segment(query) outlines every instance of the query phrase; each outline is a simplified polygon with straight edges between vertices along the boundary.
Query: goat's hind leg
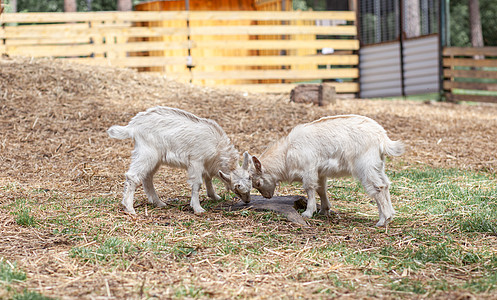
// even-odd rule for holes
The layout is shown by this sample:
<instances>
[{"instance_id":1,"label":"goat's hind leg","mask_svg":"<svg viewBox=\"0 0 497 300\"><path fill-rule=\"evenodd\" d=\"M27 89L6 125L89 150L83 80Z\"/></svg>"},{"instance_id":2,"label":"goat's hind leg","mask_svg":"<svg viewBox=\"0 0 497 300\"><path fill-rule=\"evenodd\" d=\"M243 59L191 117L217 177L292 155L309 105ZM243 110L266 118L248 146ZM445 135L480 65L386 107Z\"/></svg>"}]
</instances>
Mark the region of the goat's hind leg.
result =
<instances>
[{"instance_id":1,"label":"goat's hind leg","mask_svg":"<svg viewBox=\"0 0 497 300\"><path fill-rule=\"evenodd\" d=\"M388 185L380 188L380 191L376 194L374 196L380 211L380 219L376 225L377 227L381 227L385 226L392 221L395 212L393 208L391 203Z\"/></svg>"},{"instance_id":2,"label":"goat's hind leg","mask_svg":"<svg viewBox=\"0 0 497 300\"><path fill-rule=\"evenodd\" d=\"M136 213L133 206L134 200L134 195L136 188L140 183L140 180L134 175L133 175L126 173L126 180L124 186L124 193L122 203L124 211L125 212L132 215L136 214Z\"/></svg>"},{"instance_id":3,"label":"goat's hind leg","mask_svg":"<svg viewBox=\"0 0 497 300\"><path fill-rule=\"evenodd\" d=\"M157 194L153 184L153 177L159 168L159 164L149 173L148 173L142 181L143 187L148 199L148 202L153 205L159 207L165 207L166 205L165 203L160 200Z\"/></svg>"},{"instance_id":4,"label":"goat's hind leg","mask_svg":"<svg viewBox=\"0 0 497 300\"><path fill-rule=\"evenodd\" d=\"M376 226L381 227L386 226L393 218L395 212L391 203L389 191L389 183L388 179L385 174L381 171L376 169L368 171L366 177L361 180L364 187L366 191L371 197L375 199L379 212L379 220Z\"/></svg>"},{"instance_id":5,"label":"goat's hind leg","mask_svg":"<svg viewBox=\"0 0 497 300\"><path fill-rule=\"evenodd\" d=\"M146 151L135 149L132 157L132 161L129 169L126 174L126 179L124 191L124 195L122 203L124 207L124 212L131 214L136 214L136 213L133 207L134 199L134 194L137 186L138 186L151 174L152 178L154 169L158 164L158 160L153 157L142 154ZM149 195L147 192L147 196Z\"/></svg>"},{"instance_id":6,"label":"goat's hind leg","mask_svg":"<svg viewBox=\"0 0 497 300\"><path fill-rule=\"evenodd\" d=\"M392 221L394 214L395 216L395 211L392 205L390 194L389 192L390 182L383 169L382 169L379 174L383 183L379 193L377 196L378 201L375 199L377 203L382 203L382 210L384 219L383 223L380 215L380 221L375 225L379 227L381 226L385 226Z\"/></svg>"},{"instance_id":7,"label":"goat's hind leg","mask_svg":"<svg viewBox=\"0 0 497 300\"><path fill-rule=\"evenodd\" d=\"M379 227L385 226L392 220L395 213L390 200L389 187L389 181L384 171L385 162L383 157L380 157L376 151L371 151L364 154L356 163L353 174L356 178L360 180L367 193L376 201L379 213L379 220L376 226Z\"/></svg>"}]
</instances>

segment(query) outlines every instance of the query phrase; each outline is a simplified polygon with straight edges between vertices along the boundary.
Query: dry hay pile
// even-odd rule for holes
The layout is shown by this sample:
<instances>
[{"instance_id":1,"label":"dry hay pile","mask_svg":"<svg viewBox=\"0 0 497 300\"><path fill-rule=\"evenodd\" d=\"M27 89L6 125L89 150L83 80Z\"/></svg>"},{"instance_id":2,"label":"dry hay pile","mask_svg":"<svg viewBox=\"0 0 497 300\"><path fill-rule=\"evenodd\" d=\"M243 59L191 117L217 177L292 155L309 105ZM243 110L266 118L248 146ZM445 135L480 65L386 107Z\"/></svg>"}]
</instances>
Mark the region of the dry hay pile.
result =
<instances>
[{"instance_id":1,"label":"dry hay pile","mask_svg":"<svg viewBox=\"0 0 497 300\"><path fill-rule=\"evenodd\" d=\"M87 199L99 196L120 198L124 173L129 163L132 141L122 141L109 139L105 131L113 124L125 124L138 112L157 105L177 107L216 121L222 126L239 150L260 154L266 146L277 138L284 135L297 124L310 121L326 115L345 114L359 114L371 117L384 126L391 138L404 140L410 149L403 157L395 159L388 167L399 167L399 160L410 166L419 164L437 167L451 167L495 171L497 164L494 145L497 137L497 105L460 105L403 101L340 100L334 106L322 107L289 103L287 95L259 95L193 86L131 71L104 67L92 67L57 61L2 58L0 62L0 183L3 188L0 192L0 206L26 196L41 203L49 201L43 192L38 195L31 191L57 191L66 199ZM32 285L55 291L76 298L85 294L91 296L93 289L112 290L114 294L126 297L129 287L144 281L143 271L154 272L156 281L174 282L174 276L196 276L215 282L220 273L203 266L210 262L208 258L191 267L182 267L172 262L170 266L157 266L153 259L138 259L123 273L113 271L110 284L100 268L77 265L66 255L73 242L49 232L17 226L10 215L3 215L0 221L3 237L0 241L0 255L20 262L37 281ZM189 191L183 171L163 168L156 177L157 187L161 197L180 197L186 204ZM246 282L256 282L258 286L247 296L256 296L258 288L268 293L279 293L281 287L274 282L286 282L284 271L281 276L238 273L234 271L230 288L238 289L237 277ZM140 225L172 220L189 220L196 217L184 207L163 211L150 218L140 215L134 233L146 229ZM249 239L242 229L262 226L252 219L230 219L218 214L210 214L211 226L223 230L227 224L240 222L240 232L233 232L242 239ZM113 224L123 217L117 209L119 205L117 201L114 205L99 207L111 232L117 229ZM345 235L352 240L357 233L336 231L336 236L325 237L329 241L341 241ZM316 231L310 230L302 236L305 252L318 244L309 244L310 236L316 236ZM305 294L306 286L287 286L297 297ZM343 268L342 272L358 276L357 271L343 266L324 266L330 270ZM221 297L233 294L222 294L227 282L210 287ZM53 218L50 212L40 212L39 219L46 220ZM275 230L280 230L284 237L287 224L275 224ZM72 208L69 202L55 212L61 213ZM144 201L143 194L137 194L135 206ZM297 272L299 267L292 268L293 263L289 255L290 272ZM84 219L86 214L72 217L73 222ZM88 204L88 211L95 208Z\"/></svg>"},{"instance_id":2,"label":"dry hay pile","mask_svg":"<svg viewBox=\"0 0 497 300\"><path fill-rule=\"evenodd\" d=\"M495 170L497 162L493 145L497 139L497 107L493 105L462 105L396 101L342 100L333 106L319 107L289 103L287 95L248 95L243 93L191 86L127 70L107 68L97 68L47 60L2 59L0 76L1 122L1 172L3 178L44 188L71 187L76 190L84 189L82 182L90 184L93 190L104 190L114 186L108 182L121 177L129 157L131 142L114 141L108 138L105 131L111 124L125 124L138 112L155 105L163 105L181 108L216 121L223 127L240 151L248 150L255 155L261 153L267 144L286 133L297 124L310 121L326 115L345 114L361 114L373 118L385 127L392 139L402 139L408 144L409 150L402 159L407 162L425 164L437 167L448 167Z\"/></svg>"}]
</instances>

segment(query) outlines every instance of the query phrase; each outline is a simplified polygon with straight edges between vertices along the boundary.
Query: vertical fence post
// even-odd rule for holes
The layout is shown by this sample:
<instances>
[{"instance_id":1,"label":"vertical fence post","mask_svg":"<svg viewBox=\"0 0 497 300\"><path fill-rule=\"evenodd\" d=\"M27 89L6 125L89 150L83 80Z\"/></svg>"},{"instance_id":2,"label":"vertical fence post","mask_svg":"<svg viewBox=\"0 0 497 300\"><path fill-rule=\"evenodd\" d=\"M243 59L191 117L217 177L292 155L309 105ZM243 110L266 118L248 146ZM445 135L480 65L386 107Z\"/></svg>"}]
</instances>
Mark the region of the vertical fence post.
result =
<instances>
[{"instance_id":1,"label":"vertical fence post","mask_svg":"<svg viewBox=\"0 0 497 300\"><path fill-rule=\"evenodd\" d=\"M404 4L404 0L400 0L399 19L399 42L400 58L400 62L401 84L401 93L402 97L406 97L405 88L405 77L404 62L405 64L404 57L404 10L405 6Z\"/></svg>"},{"instance_id":2,"label":"vertical fence post","mask_svg":"<svg viewBox=\"0 0 497 300\"><path fill-rule=\"evenodd\" d=\"M438 101L442 101L445 95L443 84L444 80L443 65L443 49L445 45L446 29L445 9L444 0L439 0L438 33L438 48L439 64L439 92Z\"/></svg>"}]
</instances>

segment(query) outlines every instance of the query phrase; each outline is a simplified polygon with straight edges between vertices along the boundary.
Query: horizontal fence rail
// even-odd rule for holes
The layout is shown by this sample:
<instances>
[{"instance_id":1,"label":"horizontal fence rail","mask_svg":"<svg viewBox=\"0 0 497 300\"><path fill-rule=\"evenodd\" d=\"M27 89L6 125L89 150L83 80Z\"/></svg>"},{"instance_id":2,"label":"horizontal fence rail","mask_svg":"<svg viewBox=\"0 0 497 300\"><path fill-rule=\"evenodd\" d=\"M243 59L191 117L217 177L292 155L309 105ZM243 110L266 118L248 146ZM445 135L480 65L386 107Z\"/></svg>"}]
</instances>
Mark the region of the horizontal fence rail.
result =
<instances>
[{"instance_id":1,"label":"horizontal fence rail","mask_svg":"<svg viewBox=\"0 0 497 300\"><path fill-rule=\"evenodd\" d=\"M497 47L467 48L452 47L444 49L443 54L443 71L444 81L443 85L447 100L452 101L465 101L488 102L497 103Z\"/></svg>"},{"instance_id":2,"label":"horizontal fence rail","mask_svg":"<svg viewBox=\"0 0 497 300\"><path fill-rule=\"evenodd\" d=\"M5 13L0 16L0 52L13 56L50 57L72 60L89 64L134 68L144 72L156 72L173 79L202 85L215 86L221 85L249 91L274 92L288 92L299 83L318 83L329 80L338 93L357 93L359 89L358 82L358 55L359 43L356 37L355 13L346 11L338 12L230 11L219 12L167 11L163 12L98 12L76 13Z\"/></svg>"}]
</instances>

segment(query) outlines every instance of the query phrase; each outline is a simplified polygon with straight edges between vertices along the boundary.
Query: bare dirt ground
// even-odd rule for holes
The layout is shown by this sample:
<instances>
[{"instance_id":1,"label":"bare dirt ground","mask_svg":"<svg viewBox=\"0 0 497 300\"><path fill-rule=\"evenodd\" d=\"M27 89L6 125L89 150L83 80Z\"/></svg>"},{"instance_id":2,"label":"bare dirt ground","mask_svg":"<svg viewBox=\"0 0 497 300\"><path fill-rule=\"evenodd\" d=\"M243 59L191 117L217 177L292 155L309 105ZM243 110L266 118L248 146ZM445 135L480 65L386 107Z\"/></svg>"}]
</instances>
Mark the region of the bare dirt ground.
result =
<instances>
[{"instance_id":1,"label":"bare dirt ground","mask_svg":"<svg viewBox=\"0 0 497 300\"><path fill-rule=\"evenodd\" d=\"M497 165L496 151L497 131L497 106L486 104L471 105L397 100L372 100L356 99L340 100L334 105L322 107L290 103L288 95L260 95L186 85L154 76L113 68L83 66L60 61L1 58L0 63L0 185L0 205L6 206L24 197L41 204L53 201L46 195L56 190L66 199L73 199L74 203L61 204L60 213L85 199L105 196L120 200L124 173L129 163L132 141L111 140L105 132L113 124L124 125L138 112L157 105L177 107L216 121L223 127L240 152L247 150L252 154L260 154L269 143L289 132L295 125L329 115L346 114L361 114L375 119L386 129L391 139L404 141L409 149L402 157L389 163L389 169L423 165L437 167L467 169L495 172ZM209 260L199 260L197 264L185 265L174 261L166 266L144 256L127 269L109 269L96 265L76 263L67 253L76 243L92 245L93 241L74 242L63 235L54 235L50 230L17 225L12 215L0 210L0 257L15 261L28 273L27 286L47 295L70 299L107 297L111 294L118 298L142 298L144 285L159 297L170 297L172 292L162 294L156 291L162 284L171 284L180 278L202 277L210 283L207 296L227 298L237 294L225 292L241 289L236 281L255 286L239 297L263 297L260 291L274 296L283 288L292 291L288 298L305 296L311 286L285 281L290 277L297 276L298 270L288 266L288 273L258 275L240 272L228 265L223 271L211 269ZM161 196L182 199L187 203L188 188L183 171L162 168L158 177L157 186ZM137 218L130 231L145 229L147 225L168 220L202 220L186 208ZM222 231L226 224L238 223L241 228L257 228L257 220L237 216L229 218L217 213L208 215L212 227ZM101 206L103 224L110 233L116 230L114 223L127 218L119 210L119 201ZM330 241L341 241L346 236L353 239L356 233L336 231L335 235L328 237ZM295 225L282 222L272 225L284 235ZM40 211L36 217L43 222L52 220L54 211ZM341 275L362 278L357 270L344 268ZM302 234L304 249L306 239L316 235L317 229L309 229ZM73 222L86 219L83 214L72 218ZM357 297L366 299L369 295L362 290ZM329 265L331 271L341 266ZM87 210L96 209L87 204Z\"/></svg>"}]
</instances>

